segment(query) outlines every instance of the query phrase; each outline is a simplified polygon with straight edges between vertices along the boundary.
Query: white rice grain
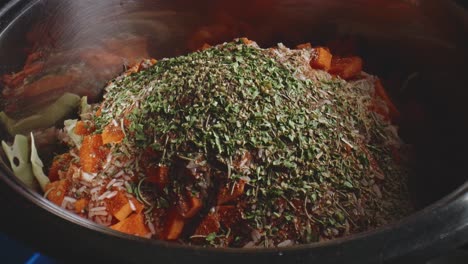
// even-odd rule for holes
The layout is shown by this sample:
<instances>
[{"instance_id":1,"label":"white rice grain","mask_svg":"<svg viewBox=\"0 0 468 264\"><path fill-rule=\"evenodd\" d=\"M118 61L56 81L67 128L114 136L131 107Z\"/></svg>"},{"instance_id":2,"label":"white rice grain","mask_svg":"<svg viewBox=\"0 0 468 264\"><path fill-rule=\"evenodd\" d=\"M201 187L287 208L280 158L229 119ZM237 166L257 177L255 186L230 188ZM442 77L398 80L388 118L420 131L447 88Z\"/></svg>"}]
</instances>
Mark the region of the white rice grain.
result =
<instances>
[{"instance_id":1,"label":"white rice grain","mask_svg":"<svg viewBox=\"0 0 468 264\"><path fill-rule=\"evenodd\" d=\"M109 189L116 181L116 179L113 179L107 184L106 189Z\"/></svg>"},{"instance_id":2,"label":"white rice grain","mask_svg":"<svg viewBox=\"0 0 468 264\"><path fill-rule=\"evenodd\" d=\"M109 199L112 198L117 195L118 192L116 191L112 191L114 192L110 192L105 198Z\"/></svg>"},{"instance_id":3,"label":"white rice grain","mask_svg":"<svg viewBox=\"0 0 468 264\"><path fill-rule=\"evenodd\" d=\"M98 197L97 200L100 200L98 201L105 199L110 193L111 192L107 191L105 192Z\"/></svg>"},{"instance_id":4,"label":"white rice grain","mask_svg":"<svg viewBox=\"0 0 468 264\"><path fill-rule=\"evenodd\" d=\"M130 207L132 211L136 211L136 207L132 201L130 200L128 200Z\"/></svg>"},{"instance_id":5,"label":"white rice grain","mask_svg":"<svg viewBox=\"0 0 468 264\"><path fill-rule=\"evenodd\" d=\"M101 206L99 207L95 207L90 209L89 211L92 212L101 211L105 211L106 209L106 207L105 206Z\"/></svg>"},{"instance_id":6,"label":"white rice grain","mask_svg":"<svg viewBox=\"0 0 468 264\"><path fill-rule=\"evenodd\" d=\"M119 171L116 175L115 173L114 178L120 178L125 172L123 170Z\"/></svg>"},{"instance_id":7,"label":"white rice grain","mask_svg":"<svg viewBox=\"0 0 468 264\"><path fill-rule=\"evenodd\" d=\"M149 222L148 225L149 230L150 228L151 234L155 235L154 234L156 233L155 228L153 224L154 223Z\"/></svg>"},{"instance_id":8,"label":"white rice grain","mask_svg":"<svg viewBox=\"0 0 468 264\"><path fill-rule=\"evenodd\" d=\"M94 194L100 191L101 187L99 186L97 187L95 187L90 190L90 194Z\"/></svg>"}]
</instances>

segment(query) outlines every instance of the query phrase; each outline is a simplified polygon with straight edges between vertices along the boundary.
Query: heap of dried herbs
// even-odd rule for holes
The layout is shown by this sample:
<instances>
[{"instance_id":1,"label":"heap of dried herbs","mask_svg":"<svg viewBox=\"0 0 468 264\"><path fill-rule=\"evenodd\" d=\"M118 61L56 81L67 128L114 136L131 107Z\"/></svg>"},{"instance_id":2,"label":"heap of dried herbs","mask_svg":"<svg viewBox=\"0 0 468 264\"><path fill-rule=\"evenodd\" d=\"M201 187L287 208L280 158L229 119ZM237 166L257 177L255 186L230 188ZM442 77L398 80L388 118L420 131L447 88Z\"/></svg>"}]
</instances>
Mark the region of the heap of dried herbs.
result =
<instances>
[{"instance_id":1,"label":"heap of dried herbs","mask_svg":"<svg viewBox=\"0 0 468 264\"><path fill-rule=\"evenodd\" d=\"M390 124L368 109L371 99L369 82L365 80L348 83L326 74L317 79L299 78L300 72L296 65L305 51L290 52L286 58L272 55L271 50L264 50L238 42L233 42L184 56L163 60L143 71L116 79L107 88L101 116L95 119L98 129L115 119L121 123L128 120L129 126L124 128L127 136L123 145L133 155L149 147L161 154L159 163L171 166L176 158L194 159L209 164L232 184L241 179L248 182L243 198L243 218L251 229L258 232L257 244L268 246L288 239L299 242L316 241L320 238L331 238L369 229L401 217L409 211L405 187L406 171L403 165L396 163L391 151L399 141ZM253 155L253 161L243 168L232 164L248 151ZM237 236L238 246L250 240ZM209 235L211 245L217 234Z\"/></svg>"}]
</instances>

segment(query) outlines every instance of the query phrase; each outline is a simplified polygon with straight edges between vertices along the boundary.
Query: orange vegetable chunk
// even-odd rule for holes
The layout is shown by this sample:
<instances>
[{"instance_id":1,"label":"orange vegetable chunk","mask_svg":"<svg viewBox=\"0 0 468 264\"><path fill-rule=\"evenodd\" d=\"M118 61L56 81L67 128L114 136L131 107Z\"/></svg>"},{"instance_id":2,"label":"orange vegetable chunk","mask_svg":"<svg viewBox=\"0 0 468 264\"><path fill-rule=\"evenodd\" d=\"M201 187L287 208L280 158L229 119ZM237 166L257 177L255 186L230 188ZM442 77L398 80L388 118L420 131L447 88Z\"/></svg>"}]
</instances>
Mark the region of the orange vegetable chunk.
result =
<instances>
[{"instance_id":1,"label":"orange vegetable chunk","mask_svg":"<svg viewBox=\"0 0 468 264\"><path fill-rule=\"evenodd\" d=\"M175 240L179 238L183 230L185 224L184 222L184 218L181 216L176 208L172 208L168 213L167 215L165 228L163 238L166 240Z\"/></svg>"},{"instance_id":2,"label":"orange vegetable chunk","mask_svg":"<svg viewBox=\"0 0 468 264\"><path fill-rule=\"evenodd\" d=\"M330 73L338 76L345 80L348 80L353 78L357 76L361 73L363 66L363 62L361 58L356 56L352 56L354 57L338 58L333 58L331 64L331 66L328 72Z\"/></svg>"},{"instance_id":3,"label":"orange vegetable chunk","mask_svg":"<svg viewBox=\"0 0 468 264\"><path fill-rule=\"evenodd\" d=\"M65 153L55 157L49 170L48 176L50 181L52 182L60 180L59 173L59 171L67 171L69 166L72 159L72 157L69 153Z\"/></svg>"},{"instance_id":4,"label":"orange vegetable chunk","mask_svg":"<svg viewBox=\"0 0 468 264\"><path fill-rule=\"evenodd\" d=\"M218 232L220 228L219 215L216 213L211 213L206 216L199 225L196 229L194 235L199 236L206 236L210 234L210 233L214 233Z\"/></svg>"},{"instance_id":5,"label":"orange vegetable chunk","mask_svg":"<svg viewBox=\"0 0 468 264\"><path fill-rule=\"evenodd\" d=\"M134 211L129 201L130 200L133 205L136 212L139 213L142 211L144 206L138 201L136 199L132 198L129 199L125 194L124 191L119 191L114 197L105 200L106 202L107 208L110 213L117 219L121 221L125 219Z\"/></svg>"},{"instance_id":6,"label":"orange vegetable chunk","mask_svg":"<svg viewBox=\"0 0 468 264\"><path fill-rule=\"evenodd\" d=\"M83 213L85 208L87 207L89 200L85 198L82 198L78 200L75 203L75 212L78 213Z\"/></svg>"},{"instance_id":7,"label":"orange vegetable chunk","mask_svg":"<svg viewBox=\"0 0 468 264\"><path fill-rule=\"evenodd\" d=\"M83 171L87 173L94 173L98 172L101 166L102 162L106 156L106 152L103 147L103 143L102 138L100 134L91 135L85 136L83 140L82 145L79 152L80 162Z\"/></svg>"},{"instance_id":8,"label":"orange vegetable chunk","mask_svg":"<svg viewBox=\"0 0 468 264\"><path fill-rule=\"evenodd\" d=\"M166 187L169 182L169 167L165 166L159 166L151 165L147 167L146 172L147 179L145 180L148 182L154 183L158 188L161 191Z\"/></svg>"},{"instance_id":9,"label":"orange vegetable chunk","mask_svg":"<svg viewBox=\"0 0 468 264\"><path fill-rule=\"evenodd\" d=\"M384 101L388 108L389 112L390 119L394 122L400 117L400 113L388 94L387 93L380 80L376 80L374 86L375 91L375 95L379 97Z\"/></svg>"},{"instance_id":10,"label":"orange vegetable chunk","mask_svg":"<svg viewBox=\"0 0 468 264\"><path fill-rule=\"evenodd\" d=\"M296 49L312 49L312 46L310 42L306 42L308 43L303 43L296 46Z\"/></svg>"},{"instance_id":11,"label":"orange vegetable chunk","mask_svg":"<svg viewBox=\"0 0 468 264\"><path fill-rule=\"evenodd\" d=\"M59 206L61 206L61 205L70 185L69 181L64 179L64 180L57 181L47 184L45 191L47 193L48 193L46 198L48 199L55 204Z\"/></svg>"},{"instance_id":12,"label":"orange vegetable chunk","mask_svg":"<svg viewBox=\"0 0 468 264\"><path fill-rule=\"evenodd\" d=\"M150 232L144 222L144 216L142 213L138 213L130 216L124 220L117 223L109 227L111 228L118 231L129 234L139 236L145 236L149 234Z\"/></svg>"},{"instance_id":13,"label":"orange vegetable chunk","mask_svg":"<svg viewBox=\"0 0 468 264\"><path fill-rule=\"evenodd\" d=\"M244 193L245 182L241 180L240 181L234 184L234 187L228 186L223 186L220 190L218 194L218 197L217 204L220 205L227 203L234 200L240 196Z\"/></svg>"},{"instance_id":14,"label":"orange vegetable chunk","mask_svg":"<svg viewBox=\"0 0 468 264\"><path fill-rule=\"evenodd\" d=\"M114 143L119 143L124 139L125 135L120 125L113 122L111 122L104 128L102 134L102 138L103 144Z\"/></svg>"},{"instance_id":15,"label":"orange vegetable chunk","mask_svg":"<svg viewBox=\"0 0 468 264\"><path fill-rule=\"evenodd\" d=\"M89 123L85 121L81 121L81 120L76 123L76 125L74 131L75 134L83 136L91 134L93 131L94 133L94 127Z\"/></svg>"},{"instance_id":16,"label":"orange vegetable chunk","mask_svg":"<svg viewBox=\"0 0 468 264\"><path fill-rule=\"evenodd\" d=\"M310 66L315 69L325 70L326 71L330 69L332 60L332 55L329 51L328 49L321 47L318 47L314 48L314 55L310 62Z\"/></svg>"}]
</instances>

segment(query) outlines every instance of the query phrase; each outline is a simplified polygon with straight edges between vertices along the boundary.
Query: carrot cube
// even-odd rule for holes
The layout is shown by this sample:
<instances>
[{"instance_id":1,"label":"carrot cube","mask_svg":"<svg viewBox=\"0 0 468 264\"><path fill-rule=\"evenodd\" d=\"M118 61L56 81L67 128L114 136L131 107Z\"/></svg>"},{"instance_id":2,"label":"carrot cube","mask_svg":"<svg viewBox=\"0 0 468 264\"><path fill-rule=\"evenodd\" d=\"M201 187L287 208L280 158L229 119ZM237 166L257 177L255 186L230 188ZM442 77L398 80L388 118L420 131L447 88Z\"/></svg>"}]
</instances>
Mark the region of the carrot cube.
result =
<instances>
[{"instance_id":1,"label":"carrot cube","mask_svg":"<svg viewBox=\"0 0 468 264\"><path fill-rule=\"evenodd\" d=\"M196 229L194 235L199 236L206 236L210 234L210 233L214 233L218 232L220 228L219 215L215 213L211 213L213 214L208 214L202 221Z\"/></svg>"},{"instance_id":2,"label":"carrot cube","mask_svg":"<svg viewBox=\"0 0 468 264\"><path fill-rule=\"evenodd\" d=\"M241 180L240 181L236 183L235 182L233 187L227 186L223 186L220 190L218 194L217 200L217 204L220 205L227 203L234 200L240 196L244 193L245 182Z\"/></svg>"},{"instance_id":3,"label":"carrot cube","mask_svg":"<svg viewBox=\"0 0 468 264\"><path fill-rule=\"evenodd\" d=\"M77 200L75 203L75 212L78 213L83 213L85 208L87 207L89 200L85 198L84 198Z\"/></svg>"},{"instance_id":4,"label":"carrot cube","mask_svg":"<svg viewBox=\"0 0 468 264\"><path fill-rule=\"evenodd\" d=\"M124 220L119 222L116 224L111 226L112 229L125 233L138 236L145 236L149 234L150 232L146 225L145 224L144 217L142 213L137 213L139 214L134 214L130 216Z\"/></svg>"},{"instance_id":5,"label":"carrot cube","mask_svg":"<svg viewBox=\"0 0 468 264\"><path fill-rule=\"evenodd\" d=\"M176 208L172 208L168 213L167 215L164 233L164 239L169 240L174 240L178 239L182 232L185 224L184 219L179 213L177 209Z\"/></svg>"},{"instance_id":6,"label":"carrot cube","mask_svg":"<svg viewBox=\"0 0 468 264\"><path fill-rule=\"evenodd\" d=\"M66 154L59 155L55 157L49 170L48 176L50 181L52 182L57 181L60 179L59 175L59 171L67 171L70 165L71 159L72 161L72 156L68 153L64 153Z\"/></svg>"},{"instance_id":7,"label":"carrot cube","mask_svg":"<svg viewBox=\"0 0 468 264\"><path fill-rule=\"evenodd\" d=\"M165 166L160 166L150 165L146 170L147 182L150 182L155 184L161 192L165 187L166 187L169 182L169 167Z\"/></svg>"},{"instance_id":8,"label":"carrot cube","mask_svg":"<svg viewBox=\"0 0 468 264\"><path fill-rule=\"evenodd\" d=\"M46 198L48 199L55 204L59 206L61 206L61 205L66 194L68 190L70 184L68 180L59 180L61 181L57 181L47 184L45 191L47 193L48 193Z\"/></svg>"},{"instance_id":9,"label":"carrot cube","mask_svg":"<svg viewBox=\"0 0 468 264\"><path fill-rule=\"evenodd\" d=\"M360 74L362 70L363 66L363 62L361 58L356 56L352 56L354 57L340 58L333 58L331 64L331 66L328 72L331 74L337 75L338 76L345 80L348 80L353 78Z\"/></svg>"},{"instance_id":10,"label":"carrot cube","mask_svg":"<svg viewBox=\"0 0 468 264\"><path fill-rule=\"evenodd\" d=\"M235 206L229 205L226 205L222 206L218 206L216 207L216 211L219 216L219 220L221 224L222 225L226 228L231 228L237 224L242 218L242 214L240 209Z\"/></svg>"},{"instance_id":11,"label":"carrot cube","mask_svg":"<svg viewBox=\"0 0 468 264\"><path fill-rule=\"evenodd\" d=\"M109 199L106 199L106 205L109 212L117 219L121 221L127 218L135 209L136 213L140 213L143 210L144 206L134 198L129 198L125 195L124 191L119 191L115 196ZM133 205L130 204L130 200Z\"/></svg>"},{"instance_id":12,"label":"carrot cube","mask_svg":"<svg viewBox=\"0 0 468 264\"><path fill-rule=\"evenodd\" d=\"M400 114L397 108L392 101L390 97L387 93L380 80L376 80L374 84L375 94L375 95L379 97L384 101L388 108L389 112L389 116L391 120L395 122L398 118L399 118Z\"/></svg>"},{"instance_id":13,"label":"carrot cube","mask_svg":"<svg viewBox=\"0 0 468 264\"><path fill-rule=\"evenodd\" d=\"M94 135L89 135L84 137L79 153L80 163L84 172L90 173L94 173L98 172L102 164L102 162L105 158L107 154L103 147L103 143L102 138L100 134L96 134Z\"/></svg>"},{"instance_id":14,"label":"carrot cube","mask_svg":"<svg viewBox=\"0 0 468 264\"><path fill-rule=\"evenodd\" d=\"M310 66L315 69L326 70L326 71L330 69L332 58L332 54L330 53L328 49L321 47L316 47L318 48L314 48L314 55L310 62Z\"/></svg>"},{"instance_id":15,"label":"carrot cube","mask_svg":"<svg viewBox=\"0 0 468 264\"><path fill-rule=\"evenodd\" d=\"M88 122L84 121L78 121L76 124L74 131L75 134L83 136L91 134L93 131L94 133L94 129L93 125Z\"/></svg>"},{"instance_id":16,"label":"carrot cube","mask_svg":"<svg viewBox=\"0 0 468 264\"><path fill-rule=\"evenodd\" d=\"M120 125L116 124L112 122L106 126L103 130L102 134L102 138L103 144L114 143L119 143L124 139L125 135Z\"/></svg>"},{"instance_id":17,"label":"carrot cube","mask_svg":"<svg viewBox=\"0 0 468 264\"><path fill-rule=\"evenodd\" d=\"M296 49L312 49L312 46L310 42L306 42L308 43L303 43L296 46Z\"/></svg>"},{"instance_id":18,"label":"carrot cube","mask_svg":"<svg viewBox=\"0 0 468 264\"><path fill-rule=\"evenodd\" d=\"M181 206L179 206L179 208L181 207L183 208L181 215L186 219L194 217L202 207L203 204L201 199L197 197L193 196L191 196L186 200L188 201L182 201L183 205Z\"/></svg>"},{"instance_id":19,"label":"carrot cube","mask_svg":"<svg viewBox=\"0 0 468 264\"><path fill-rule=\"evenodd\" d=\"M245 37L243 37L239 39L246 45L249 45L253 43L254 41L251 40Z\"/></svg>"}]
</instances>

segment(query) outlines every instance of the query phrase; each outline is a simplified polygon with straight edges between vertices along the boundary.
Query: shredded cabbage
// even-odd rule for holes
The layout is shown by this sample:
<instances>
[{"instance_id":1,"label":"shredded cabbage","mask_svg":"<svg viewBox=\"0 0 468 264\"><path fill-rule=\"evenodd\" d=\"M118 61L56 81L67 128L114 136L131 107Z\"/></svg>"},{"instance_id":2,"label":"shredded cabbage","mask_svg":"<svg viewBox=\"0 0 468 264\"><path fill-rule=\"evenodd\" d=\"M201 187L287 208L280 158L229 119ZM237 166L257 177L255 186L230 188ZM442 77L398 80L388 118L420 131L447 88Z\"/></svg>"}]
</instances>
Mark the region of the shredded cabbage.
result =
<instances>
[{"instance_id":1,"label":"shredded cabbage","mask_svg":"<svg viewBox=\"0 0 468 264\"><path fill-rule=\"evenodd\" d=\"M48 177L44 174L43 169L44 165L39 156L36 148L33 133L31 133L31 156L30 160L32 164L32 171L42 190L45 191L46 185L51 182L50 181Z\"/></svg>"},{"instance_id":2,"label":"shredded cabbage","mask_svg":"<svg viewBox=\"0 0 468 264\"><path fill-rule=\"evenodd\" d=\"M14 141L12 146L8 145L5 141L2 141L2 147L10 163L14 175L20 179L24 184L33 189L37 190L39 186L44 192L46 185L51 182L48 177L43 172L43 163L39 157L36 147L33 134L31 132L31 147L29 146L27 137L19 134L15 136Z\"/></svg>"},{"instance_id":3,"label":"shredded cabbage","mask_svg":"<svg viewBox=\"0 0 468 264\"><path fill-rule=\"evenodd\" d=\"M52 104L39 111L35 114L22 119L18 120L13 119L7 116L4 112L0 112L0 120L3 124L10 135L22 134L26 134L37 128L43 128L52 126L60 120L70 114L73 110L77 108L80 102L80 98L78 95L70 93L66 93L63 95Z\"/></svg>"},{"instance_id":4,"label":"shredded cabbage","mask_svg":"<svg viewBox=\"0 0 468 264\"><path fill-rule=\"evenodd\" d=\"M31 163L29 161L29 149L28 140L26 136L22 135L16 135L12 146L8 145L5 141L2 141L2 147L10 163L12 169L15 176L19 178L24 184L33 189L38 189L38 184L34 176Z\"/></svg>"},{"instance_id":5,"label":"shredded cabbage","mask_svg":"<svg viewBox=\"0 0 468 264\"><path fill-rule=\"evenodd\" d=\"M81 145L83 137L79 135L75 134L74 130L78 121L77 119L70 119L64 121L64 129L67 134L71 140L72 141L68 143L73 143L73 145L79 148L81 147Z\"/></svg>"}]
</instances>

